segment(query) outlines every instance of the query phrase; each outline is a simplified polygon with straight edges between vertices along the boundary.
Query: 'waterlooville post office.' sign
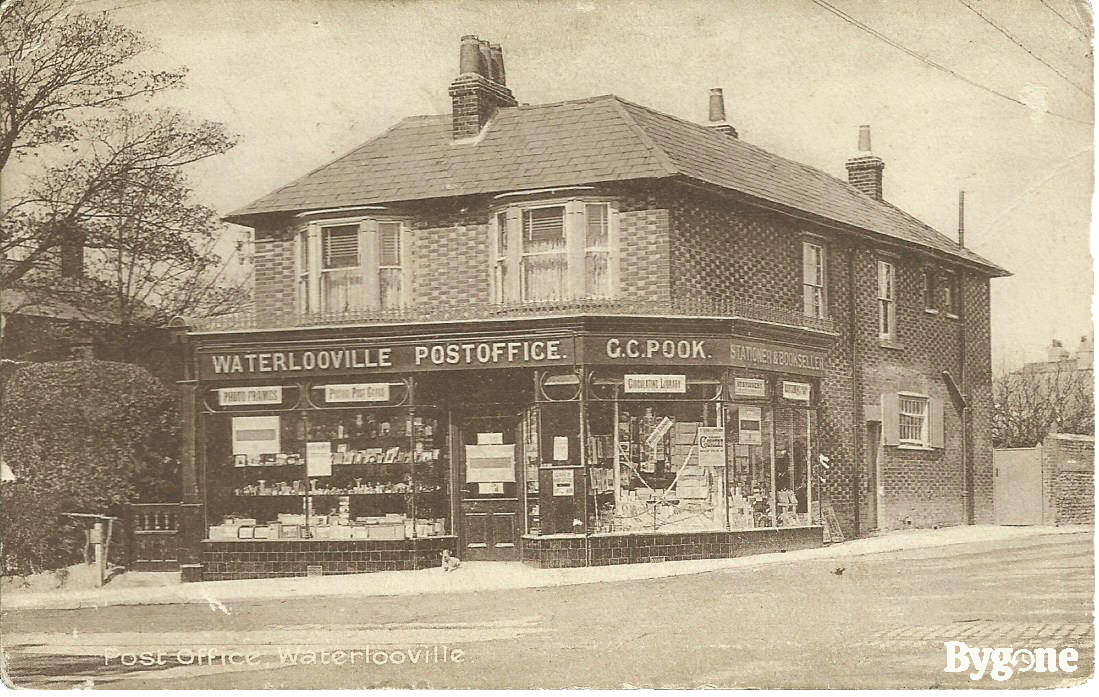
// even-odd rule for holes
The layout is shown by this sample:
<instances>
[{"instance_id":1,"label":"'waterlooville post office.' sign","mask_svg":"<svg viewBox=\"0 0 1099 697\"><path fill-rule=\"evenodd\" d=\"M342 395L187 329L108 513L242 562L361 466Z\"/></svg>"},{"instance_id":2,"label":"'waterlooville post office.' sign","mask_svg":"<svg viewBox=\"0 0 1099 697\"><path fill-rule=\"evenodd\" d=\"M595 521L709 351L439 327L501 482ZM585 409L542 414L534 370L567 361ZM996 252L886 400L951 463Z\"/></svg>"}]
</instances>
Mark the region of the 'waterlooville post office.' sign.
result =
<instances>
[{"instance_id":1,"label":"'waterlooville post office.' sign","mask_svg":"<svg viewBox=\"0 0 1099 697\"><path fill-rule=\"evenodd\" d=\"M388 372L392 373L471 368L547 367L580 364L612 364L724 366L743 367L775 372L814 376L823 375L826 353L820 349L793 347L755 340L746 340L718 337L693 338L650 336L588 336L583 337L511 338L492 340L461 340L383 345L344 342L333 346L308 348L275 348L226 352L212 351L199 353L199 378L205 380L225 380L283 376L287 377Z\"/></svg>"}]
</instances>

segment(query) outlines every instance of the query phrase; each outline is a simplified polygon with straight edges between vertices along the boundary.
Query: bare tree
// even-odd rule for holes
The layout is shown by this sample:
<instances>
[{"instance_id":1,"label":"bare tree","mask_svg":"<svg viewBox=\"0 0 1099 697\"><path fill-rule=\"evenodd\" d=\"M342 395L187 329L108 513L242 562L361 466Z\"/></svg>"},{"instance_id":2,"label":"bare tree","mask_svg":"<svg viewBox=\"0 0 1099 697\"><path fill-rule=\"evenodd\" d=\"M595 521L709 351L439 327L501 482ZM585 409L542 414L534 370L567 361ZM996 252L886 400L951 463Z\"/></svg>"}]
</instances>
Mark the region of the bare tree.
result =
<instances>
[{"instance_id":1,"label":"bare tree","mask_svg":"<svg viewBox=\"0 0 1099 697\"><path fill-rule=\"evenodd\" d=\"M77 11L68 0L10 0L2 4L0 98L3 109L0 137L0 167L20 159L27 164L28 179L17 195L7 194L0 211L0 289L16 288L34 303L47 306L52 299L87 311L87 319L121 325L161 326L176 315L203 316L237 310L246 296L246 255L223 239L225 230L212 210L194 202L184 171L191 164L228 151L235 143L220 124L193 120L170 110L135 111L141 98L182 84L183 71L138 71L128 67L149 46L140 35L112 21L106 13L88 15ZM75 250L79 273L61 273Z\"/></svg>"},{"instance_id":2,"label":"bare tree","mask_svg":"<svg viewBox=\"0 0 1099 697\"><path fill-rule=\"evenodd\" d=\"M1094 434L1094 374L1092 368L1080 369L1076 361L1061 361L1054 363L1037 364L1001 376L993 382L993 443L997 448L1032 447L1042 441L1051 432Z\"/></svg>"},{"instance_id":3,"label":"bare tree","mask_svg":"<svg viewBox=\"0 0 1099 697\"><path fill-rule=\"evenodd\" d=\"M149 95L181 84L183 71L134 70L129 67L130 62L150 47L137 33L115 22L105 13L93 15L72 11L72 4L66 0L3 0L0 4L0 170L4 169L13 155L27 152L43 145L71 143L80 139L80 123L91 114L122 105L138 96Z\"/></svg>"}]
</instances>

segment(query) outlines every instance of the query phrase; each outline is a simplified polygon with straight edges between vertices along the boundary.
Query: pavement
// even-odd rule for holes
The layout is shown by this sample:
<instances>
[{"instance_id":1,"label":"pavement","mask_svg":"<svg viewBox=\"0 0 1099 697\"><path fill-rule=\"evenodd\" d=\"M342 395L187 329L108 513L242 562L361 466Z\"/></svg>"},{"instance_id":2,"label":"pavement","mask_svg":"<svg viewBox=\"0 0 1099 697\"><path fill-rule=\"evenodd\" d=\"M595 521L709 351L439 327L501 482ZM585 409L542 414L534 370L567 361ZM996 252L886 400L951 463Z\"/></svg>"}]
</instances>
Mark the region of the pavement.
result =
<instances>
[{"instance_id":1,"label":"pavement","mask_svg":"<svg viewBox=\"0 0 1099 697\"><path fill-rule=\"evenodd\" d=\"M465 562L454 572L444 573L438 568L413 571L398 571L312 577L236 580L181 584L175 581L177 575L159 574L148 582L164 584L147 586L132 578L127 587L90 589L56 590L45 593L2 593L0 606L4 611L17 609L66 610L131 605L201 604L229 615L229 602L348 596L367 597L459 593L541 588L666 578L735 569L754 568L805 560L844 559L872 554L943 547L978 542L1023 542L1092 530L1079 527L1046 528L1042 527L962 526L935 530L906 530L817 548L731 558L561 569L537 569L515 562Z\"/></svg>"}]
</instances>

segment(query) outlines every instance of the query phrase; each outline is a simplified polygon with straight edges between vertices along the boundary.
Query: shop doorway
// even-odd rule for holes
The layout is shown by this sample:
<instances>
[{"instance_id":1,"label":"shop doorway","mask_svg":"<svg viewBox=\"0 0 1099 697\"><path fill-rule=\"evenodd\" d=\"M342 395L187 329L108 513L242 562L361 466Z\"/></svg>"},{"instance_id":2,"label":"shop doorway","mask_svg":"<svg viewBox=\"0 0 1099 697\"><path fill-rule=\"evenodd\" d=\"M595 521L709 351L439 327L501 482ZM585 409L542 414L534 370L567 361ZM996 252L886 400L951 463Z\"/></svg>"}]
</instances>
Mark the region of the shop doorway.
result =
<instances>
[{"instance_id":1,"label":"shop doorway","mask_svg":"<svg viewBox=\"0 0 1099 697\"><path fill-rule=\"evenodd\" d=\"M458 534L462 558L467 560L504 561L519 559L521 530L519 486L519 465L521 458L520 415L513 413L464 415L458 422L457 474L458 478L459 508Z\"/></svg>"},{"instance_id":2,"label":"shop doorway","mask_svg":"<svg viewBox=\"0 0 1099 697\"><path fill-rule=\"evenodd\" d=\"M876 530L878 526L878 513L880 492L879 477L879 463L878 458L881 441L881 422L873 421L867 423L867 433L865 445L867 462L868 493L867 526L868 531Z\"/></svg>"}]
</instances>

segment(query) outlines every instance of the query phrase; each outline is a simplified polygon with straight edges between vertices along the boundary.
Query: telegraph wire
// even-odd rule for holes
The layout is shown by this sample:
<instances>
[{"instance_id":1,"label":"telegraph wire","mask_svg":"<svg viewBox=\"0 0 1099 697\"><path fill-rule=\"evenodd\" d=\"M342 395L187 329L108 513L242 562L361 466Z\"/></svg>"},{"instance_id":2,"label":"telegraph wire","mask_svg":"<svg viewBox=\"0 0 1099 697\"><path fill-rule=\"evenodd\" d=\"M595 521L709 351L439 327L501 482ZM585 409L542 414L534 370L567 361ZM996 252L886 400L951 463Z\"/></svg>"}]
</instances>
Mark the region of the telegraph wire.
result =
<instances>
[{"instance_id":1,"label":"telegraph wire","mask_svg":"<svg viewBox=\"0 0 1099 697\"><path fill-rule=\"evenodd\" d=\"M1059 18L1068 26L1075 30L1079 34L1086 39L1090 39L1087 32L1083 30L1075 23L1069 20L1045 0L1039 0L1047 9Z\"/></svg>"},{"instance_id":2,"label":"telegraph wire","mask_svg":"<svg viewBox=\"0 0 1099 697\"><path fill-rule=\"evenodd\" d=\"M958 2L964 6L1002 34L1012 42L1021 48L1034 58L1054 72L1074 87L1089 96L1094 97L1094 94L1071 79L1054 66L1039 56L1030 49L1005 29L967 2L967 0L958 0Z\"/></svg>"},{"instance_id":3,"label":"telegraph wire","mask_svg":"<svg viewBox=\"0 0 1099 697\"><path fill-rule=\"evenodd\" d=\"M950 75L974 87L994 95L1030 110L1034 110L1066 120L1090 126L1095 126L1093 122L1042 108L1035 108L1016 98L971 79L899 43L832 5L825 0L810 0L815 4L865 32L922 62L927 65Z\"/></svg>"}]
</instances>

